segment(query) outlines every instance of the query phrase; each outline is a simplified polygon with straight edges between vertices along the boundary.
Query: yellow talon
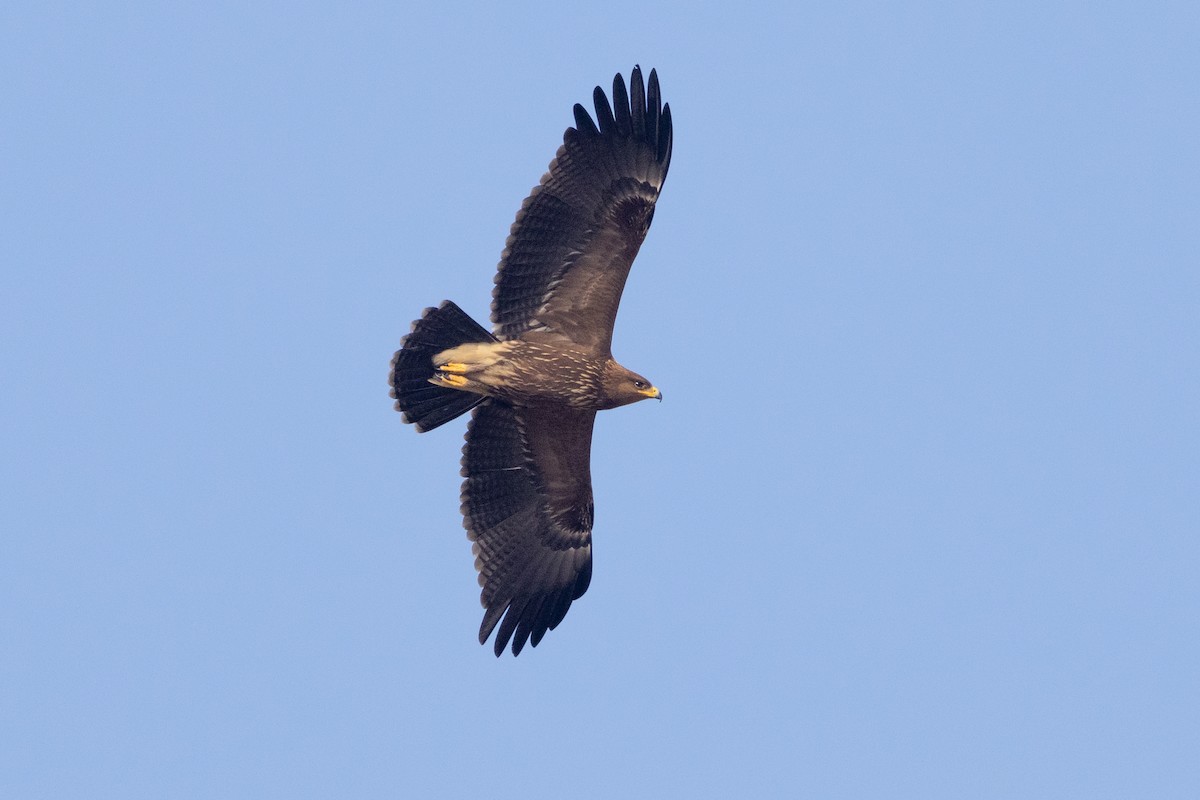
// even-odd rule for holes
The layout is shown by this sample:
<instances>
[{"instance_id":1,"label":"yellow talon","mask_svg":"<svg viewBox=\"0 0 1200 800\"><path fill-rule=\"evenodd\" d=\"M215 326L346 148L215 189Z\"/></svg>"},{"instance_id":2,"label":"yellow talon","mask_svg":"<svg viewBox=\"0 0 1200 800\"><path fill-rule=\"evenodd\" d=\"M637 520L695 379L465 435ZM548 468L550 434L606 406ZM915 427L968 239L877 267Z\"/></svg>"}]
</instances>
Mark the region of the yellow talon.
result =
<instances>
[{"instance_id":1,"label":"yellow talon","mask_svg":"<svg viewBox=\"0 0 1200 800\"><path fill-rule=\"evenodd\" d=\"M464 374L468 371L468 367L466 364L454 362L450 362L443 365L438 366L438 370L445 373Z\"/></svg>"},{"instance_id":2,"label":"yellow talon","mask_svg":"<svg viewBox=\"0 0 1200 800\"><path fill-rule=\"evenodd\" d=\"M436 382L442 385L446 385L457 388L468 385L468 379L460 375L439 373L432 382Z\"/></svg>"}]
</instances>

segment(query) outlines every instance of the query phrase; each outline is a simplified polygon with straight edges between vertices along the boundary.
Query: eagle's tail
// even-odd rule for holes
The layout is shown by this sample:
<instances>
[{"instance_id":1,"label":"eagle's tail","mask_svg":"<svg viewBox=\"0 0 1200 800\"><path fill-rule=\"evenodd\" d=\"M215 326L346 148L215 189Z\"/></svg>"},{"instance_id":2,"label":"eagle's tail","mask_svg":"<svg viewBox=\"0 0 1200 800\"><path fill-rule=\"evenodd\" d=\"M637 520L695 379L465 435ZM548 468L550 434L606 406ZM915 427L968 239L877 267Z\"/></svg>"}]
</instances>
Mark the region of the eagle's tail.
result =
<instances>
[{"instance_id":1,"label":"eagle's tail","mask_svg":"<svg viewBox=\"0 0 1200 800\"><path fill-rule=\"evenodd\" d=\"M463 414L484 400L485 396L429 383L435 372L433 357L438 353L465 343L497 341L494 336L448 299L436 308L427 308L419 320L413 323L412 331L401 342L401 348L393 357L389 382L392 388L391 396L396 399L395 408L403 413L403 421L414 424L421 433L435 428Z\"/></svg>"}]
</instances>

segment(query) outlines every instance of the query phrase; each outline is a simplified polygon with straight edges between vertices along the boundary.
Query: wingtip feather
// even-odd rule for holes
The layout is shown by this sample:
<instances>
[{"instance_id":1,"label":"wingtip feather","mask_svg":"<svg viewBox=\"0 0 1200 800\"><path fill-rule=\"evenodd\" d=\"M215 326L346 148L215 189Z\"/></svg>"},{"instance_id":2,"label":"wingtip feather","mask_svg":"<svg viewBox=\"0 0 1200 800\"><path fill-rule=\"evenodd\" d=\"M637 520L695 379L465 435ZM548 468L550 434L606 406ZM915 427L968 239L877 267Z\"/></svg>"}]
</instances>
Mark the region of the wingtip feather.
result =
<instances>
[{"instance_id":1,"label":"wingtip feather","mask_svg":"<svg viewBox=\"0 0 1200 800\"><path fill-rule=\"evenodd\" d=\"M630 100L623 76L619 72L613 78L613 106L617 131L622 136L627 137L631 135L633 130L631 115Z\"/></svg>"},{"instance_id":2,"label":"wingtip feather","mask_svg":"<svg viewBox=\"0 0 1200 800\"><path fill-rule=\"evenodd\" d=\"M645 90L640 67L636 65L631 74L629 85L632 117L632 132L635 138L642 140L646 139L647 131L647 108Z\"/></svg>"},{"instance_id":3,"label":"wingtip feather","mask_svg":"<svg viewBox=\"0 0 1200 800\"><path fill-rule=\"evenodd\" d=\"M601 134L608 134L616 130L616 123L613 112L608 99L603 90L600 86L595 86L593 93L593 103L595 107L599 129Z\"/></svg>"},{"instance_id":4,"label":"wingtip feather","mask_svg":"<svg viewBox=\"0 0 1200 800\"><path fill-rule=\"evenodd\" d=\"M670 107L669 103L664 105L661 118L658 145L658 161L663 164L663 178L664 182L669 168L673 143L673 127Z\"/></svg>"},{"instance_id":5,"label":"wingtip feather","mask_svg":"<svg viewBox=\"0 0 1200 800\"><path fill-rule=\"evenodd\" d=\"M573 112L577 131L586 136L599 136L599 131L587 110L581 104L577 103L573 106Z\"/></svg>"}]
</instances>

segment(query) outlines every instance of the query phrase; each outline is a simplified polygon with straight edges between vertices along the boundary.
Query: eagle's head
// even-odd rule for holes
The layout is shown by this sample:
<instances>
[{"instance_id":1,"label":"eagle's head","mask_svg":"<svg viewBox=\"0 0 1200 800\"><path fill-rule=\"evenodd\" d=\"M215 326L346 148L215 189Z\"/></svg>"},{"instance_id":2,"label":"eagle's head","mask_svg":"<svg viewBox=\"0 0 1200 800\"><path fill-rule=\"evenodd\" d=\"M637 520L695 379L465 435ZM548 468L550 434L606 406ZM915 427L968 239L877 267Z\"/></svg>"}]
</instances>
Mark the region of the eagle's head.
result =
<instances>
[{"instance_id":1,"label":"eagle's head","mask_svg":"<svg viewBox=\"0 0 1200 800\"><path fill-rule=\"evenodd\" d=\"M624 367L615 361L609 360L605 367L601 386L605 408L612 408L651 398L662 401L662 393L647 378Z\"/></svg>"}]
</instances>

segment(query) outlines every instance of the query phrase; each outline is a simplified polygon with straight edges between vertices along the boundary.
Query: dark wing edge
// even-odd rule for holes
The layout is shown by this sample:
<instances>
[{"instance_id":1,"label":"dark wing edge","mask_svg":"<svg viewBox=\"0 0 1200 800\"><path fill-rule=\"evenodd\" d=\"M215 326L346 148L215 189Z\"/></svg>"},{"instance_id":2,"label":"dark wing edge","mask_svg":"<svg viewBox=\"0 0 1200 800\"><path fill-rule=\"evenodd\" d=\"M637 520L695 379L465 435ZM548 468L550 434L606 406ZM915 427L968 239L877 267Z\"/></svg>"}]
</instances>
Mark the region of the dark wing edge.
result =
<instances>
[{"instance_id":1,"label":"dark wing edge","mask_svg":"<svg viewBox=\"0 0 1200 800\"><path fill-rule=\"evenodd\" d=\"M491 314L496 335L507 339L538 328L560 333L572 341L607 353L617 310L628 272L652 221L654 206L668 171L674 139L670 107L662 104L658 76L652 69L646 86L639 66L631 72L629 92L620 73L613 78L613 105L600 87L594 89L595 122L581 105L574 105L575 126L565 130L563 143L545 174L518 211L497 270Z\"/></svg>"},{"instance_id":2,"label":"dark wing edge","mask_svg":"<svg viewBox=\"0 0 1200 800\"><path fill-rule=\"evenodd\" d=\"M591 547L592 505L589 461L594 412L517 408L492 398L474 409L463 449L461 507L482 589L481 598L485 611L478 637L483 645L496 629L494 652L499 657L511 640L513 656L520 653L527 641L536 647L547 631L556 628L572 605L588 588L592 572Z\"/></svg>"}]
</instances>

